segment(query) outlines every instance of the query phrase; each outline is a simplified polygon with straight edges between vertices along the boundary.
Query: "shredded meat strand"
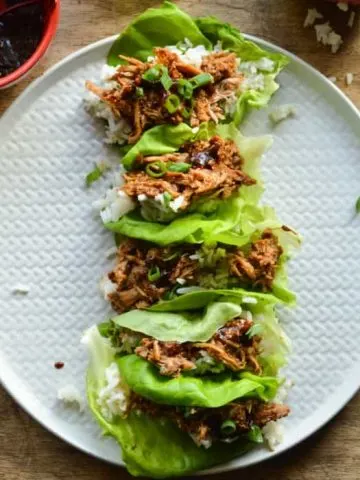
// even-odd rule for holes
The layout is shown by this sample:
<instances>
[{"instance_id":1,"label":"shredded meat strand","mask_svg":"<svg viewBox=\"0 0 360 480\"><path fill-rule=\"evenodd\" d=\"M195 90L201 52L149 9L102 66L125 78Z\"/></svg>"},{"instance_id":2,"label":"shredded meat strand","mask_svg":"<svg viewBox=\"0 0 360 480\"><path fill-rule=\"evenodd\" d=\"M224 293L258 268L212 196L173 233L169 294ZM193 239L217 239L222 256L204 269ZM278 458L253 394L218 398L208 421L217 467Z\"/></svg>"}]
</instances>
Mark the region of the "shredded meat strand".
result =
<instances>
[{"instance_id":1,"label":"shredded meat strand","mask_svg":"<svg viewBox=\"0 0 360 480\"><path fill-rule=\"evenodd\" d=\"M145 337L140 344L135 350L136 354L159 367L161 375L170 376L178 376L182 371L189 370L196 368L196 360L202 356L202 352L206 352L216 360L220 362L233 371L239 371L248 367L256 373L261 373L261 367L256 357L259 352L259 338L255 336L250 338L246 334L252 325L252 321L243 319L237 319L229 322L223 327L217 331L213 337L207 342L191 343L163 342Z\"/></svg>"},{"instance_id":2,"label":"shredded meat strand","mask_svg":"<svg viewBox=\"0 0 360 480\"><path fill-rule=\"evenodd\" d=\"M109 280L116 285L116 290L107 295L115 311L122 313L134 308L144 309L163 298L166 292L170 291L177 278L196 282L198 271L198 263L190 260L187 256L178 256L177 248L171 247L162 248L158 247L150 247L147 243L128 238L118 247L116 267L108 275ZM149 280L148 275L153 267L158 267L161 274L158 280ZM183 248L183 254L191 254L196 247L190 245Z\"/></svg>"},{"instance_id":3,"label":"shredded meat strand","mask_svg":"<svg viewBox=\"0 0 360 480\"><path fill-rule=\"evenodd\" d=\"M288 415L291 412L288 406L281 404L261 402L253 399L242 401L234 402L219 408L203 408L193 407L186 410L184 408L165 405L158 405L132 392L131 395L128 410L128 414L132 411L141 412L152 417L167 418L176 424L179 429L189 434L198 446L208 446L217 441L227 438L234 438L249 431L253 425L262 427L271 421L276 421ZM230 434L225 434L221 430L221 425L226 420L232 420L235 424L236 430Z\"/></svg>"},{"instance_id":4,"label":"shredded meat strand","mask_svg":"<svg viewBox=\"0 0 360 480\"><path fill-rule=\"evenodd\" d=\"M186 286L201 285L201 279L203 275L209 273L209 268L201 262L198 256L191 257L197 250L199 246L189 244L181 246L161 247L137 240L129 239L121 243L117 253L117 261L115 267L108 275L109 280L114 284L114 291L105 295L110 301L115 311L122 313L133 308L146 308L162 299L176 287L185 282ZM261 238L252 244L247 254L242 250L231 247L226 250L226 257L222 260L230 273L230 280L234 277L242 285L267 291L271 289L276 270L282 251L277 238L270 230L265 230ZM227 352L236 347L237 343L236 338L241 334L234 329L226 332L235 331L235 341L227 334L215 339L210 346L204 346L204 350L211 351L214 358L219 358L218 344L227 346ZM235 360L228 360L228 368L234 368L245 361L255 371L260 370L254 353L249 346L246 358L240 356ZM148 276L153 268L159 270L159 278L149 280Z\"/></svg>"},{"instance_id":5,"label":"shredded meat strand","mask_svg":"<svg viewBox=\"0 0 360 480\"><path fill-rule=\"evenodd\" d=\"M266 229L263 233L260 239L254 242L251 247L250 252L246 255L243 251L239 250L232 254L229 260L230 270L231 274L237 277L247 285L251 285L253 287L257 287L264 291L270 291L276 273L276 269L281 255L283 252L282 248L279 244L278 239L270 229Z\"/></svg>"}]
</instances>

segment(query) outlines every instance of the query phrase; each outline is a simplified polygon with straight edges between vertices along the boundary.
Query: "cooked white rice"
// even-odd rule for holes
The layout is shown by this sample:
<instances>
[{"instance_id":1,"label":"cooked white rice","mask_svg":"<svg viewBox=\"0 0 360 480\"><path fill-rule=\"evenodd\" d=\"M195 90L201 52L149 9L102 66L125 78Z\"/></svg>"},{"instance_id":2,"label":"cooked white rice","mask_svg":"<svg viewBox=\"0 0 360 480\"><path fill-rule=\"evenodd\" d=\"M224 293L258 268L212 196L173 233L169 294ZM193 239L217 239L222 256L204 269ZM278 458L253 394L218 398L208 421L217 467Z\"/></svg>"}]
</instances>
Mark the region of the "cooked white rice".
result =
<instances>
[{"instance_id":1,"label":"cooked white rice","mask_svg":"<svg viewBox=\"0 0 360 480\"><path fill-rule=\"evenodd\" d=\"M105 369L105 374L106 384L99 392L97 400L101 413L107 420L111 421L113 417L118 415L121 416L126 412L127 404L127 391L121 381L120 373L117 365L114 361L110 366Z\"/></svg>"},{"instance_id":2,"label":"cooked white rice","mask_svg":"<svg viewBox=\"0 0 360 480\"><path fill-rule=\"evenodd\" d=\"M108 300L109 295L113 293L117 290L117 284L112 282L109 278L107 274L106 273L100 281L99 286L100 290L103 295L105 300Z\"/></svg>"},{"instance_id":3,"label":"cooked white rice","mask_svg":"<svg viewBox=\"0 0 360 480\"><path fill-rule=\"evenodd\" d=\"M265 425L262 429L262 434L263 432L264 439L268 446L271 451L275 450L277 446L283 442L284 438L284 429L282 424L277 421L271 421Z\"/></svg>"},{"instance_id":4,"label":"cooked white rice","mask_svg":"<svg viewBox=\"0 0 360 480\"><path fill-rule=\"evenodd\" d=\"M58 389L57 396L59 400L61 400L67 404L77 406L80 411L84 410L85 403L83 398L80 392L76 386L71 384L69 384L62 387Z\"/></svg>"}]
</instances>

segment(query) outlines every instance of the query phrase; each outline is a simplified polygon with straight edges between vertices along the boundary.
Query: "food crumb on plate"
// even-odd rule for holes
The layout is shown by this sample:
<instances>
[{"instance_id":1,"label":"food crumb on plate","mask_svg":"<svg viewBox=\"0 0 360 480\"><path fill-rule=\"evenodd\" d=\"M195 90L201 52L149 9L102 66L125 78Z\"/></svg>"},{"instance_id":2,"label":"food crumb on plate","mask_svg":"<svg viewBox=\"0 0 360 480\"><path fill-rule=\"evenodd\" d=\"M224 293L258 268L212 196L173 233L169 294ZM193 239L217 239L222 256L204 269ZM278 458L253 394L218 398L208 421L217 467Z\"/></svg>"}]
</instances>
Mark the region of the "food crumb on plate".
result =
<instances>
[{"instance_id":1,"label":"food crumb on plate","mask_svg":"<svg viewBox=\"0 0 360 480\"><path fill-rule=\"evenodd\" d=\"M29 292L29 287L25 285L19 284L18 284L13 287L12 292L15 295L27 295Z\"/></svg>"},{"instance_id":2,"label":"food crumb on plate","mask_svg":"<svg viewBox=\"0 0 360 480\"><path fill-rule=\"evenodd\" d=\"M279 123L284 120L295 115L296 111L294 106L292 105L280 105L269 113L269 118L274 125Z\"/></svg>"},{"instance_id":3,"label":"food crumb on plate","mask_svg":"<svg viewBox=\"0 0 360 480\"><path fill-rule=\"evenodd\" d=\"M65 403L71 405L77 405L80 412L84 411L84 404L85 406L84 400L80 392L77 387L71 384L68 384L58 389L57 396L58 399L63 401Z\"/></svg>"},{"instance_id":4,"label":"food crumb on plate","mask_svg":"<svg viewBox=\"0 0 360 480\"><path fill-rule=\"evenodd\" d=\"M62 369L64 366L65 365L64 362L59 361L54 363L54 367L57 369Z\"/></svg>"}]
</instances>

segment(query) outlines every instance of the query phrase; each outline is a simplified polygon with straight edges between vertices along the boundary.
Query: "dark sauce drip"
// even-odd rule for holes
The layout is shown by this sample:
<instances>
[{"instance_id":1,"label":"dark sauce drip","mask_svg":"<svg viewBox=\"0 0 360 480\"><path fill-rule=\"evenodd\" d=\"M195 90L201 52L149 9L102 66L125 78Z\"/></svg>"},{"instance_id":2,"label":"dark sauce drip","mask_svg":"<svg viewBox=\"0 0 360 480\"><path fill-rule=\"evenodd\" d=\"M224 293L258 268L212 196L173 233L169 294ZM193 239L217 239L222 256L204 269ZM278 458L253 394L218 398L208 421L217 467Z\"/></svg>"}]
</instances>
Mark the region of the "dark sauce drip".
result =
<instances>
[{"instance_id":1,"label":"dark sauce drip","mask_svg":"<svg viewBox=\"0 0 360 480\"><path fill-rule=\"evenodd\" d=\"M44 26L44 14L42 5L36 3L31 5L20 7L10 12L5 13L0 16L0 77L7 75L17 69L33 54L42 37Z\"/></svg>"}]
</instances>

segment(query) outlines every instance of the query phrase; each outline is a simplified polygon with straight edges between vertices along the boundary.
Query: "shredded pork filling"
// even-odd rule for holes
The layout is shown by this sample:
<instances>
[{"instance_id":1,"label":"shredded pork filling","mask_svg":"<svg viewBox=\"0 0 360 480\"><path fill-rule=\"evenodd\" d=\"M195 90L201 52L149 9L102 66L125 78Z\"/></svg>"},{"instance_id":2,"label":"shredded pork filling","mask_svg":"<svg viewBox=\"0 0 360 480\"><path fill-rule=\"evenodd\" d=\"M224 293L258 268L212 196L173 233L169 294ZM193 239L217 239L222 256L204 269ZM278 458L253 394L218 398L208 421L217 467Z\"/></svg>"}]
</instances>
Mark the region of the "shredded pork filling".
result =
<instances>
[{"instance_id":1,"label":"shredded pork filling","mask_svg":"<svg viewBox=\"0 0 360 480\"><path fill-rule=\"evenodd\" d=\"M154 198L167 192L173 200L181 195L183 199L180 209L185 210L191 203L206 195L223 199L227 198L242 185L251 185L257 182L242 171L243 160L239 154L237 146L233 141L214 136L209 141L198 141L186 144L181 148L179 153L145 157L138 156L135 167L141 167L161 162L166 168L161 178L154 178L142 170L137 170L124 175L126 182L122 189L129 196L136 200L139 195L145 195L149 198ZM178 165L184 168L185 163L185 172L174 171Z\"/></svg>"},{"instance_id":2,"label":"shredded pork filling","mask_svg":"<svg viewBox=\"0 0 360 480\"><path fill-rule=\"evenodd\" d=\"M128 143L135 143L146 129L159 124L169 123L176 124L187 122L194 127L210 120L217 122L225 117L225 104L227 100L234 100L236 92L239 88L243 80L243 75L237 72L237 63L236 54L229 52L223 52L211 53L204 58L200 68L184 63L177 54L165 48L154 48L154 60L147 62L143 62L132 57L120 56L121 60L127 63L119 66L110 81L116 82L116 86L108 89L101 88L90 81L86 82L87 89L96 95L110 107L115 117L126 119L131 127L131 132L128 138ZM182 97L179 106L173 111L166 108L166 100L172 94L177 94L176 82L181 79L189 80L202 73L212 74L213 82L207 85L197 88L191 98ZM144 79L144 74L159 66L166 68L173 85L167 91L160 82L150 82Z\"/></svg>"},{"instance_id":3,"label":"shredded pork filling","mask_svg":"<svg viewBox=\"0 0 360 480\"><path fill-rule=\"evenodd\" d=\"M261 367L257 359L259 351L260 338L256 336L249 337L248 333L253 323L253 321L240 318L230 321L217 331L209 341L196 343L187 342L183 343L171 342L164 342L146 337L142 339L139 346L135 349L135 353L139 356L154 364L158 367L161 374L167 376L177 376L183 371L195 369L197 360L202 358L203 352L206 352L209 356L229 369L233 371L239 371L247 368L253 370L256 374L261 374Z\"/></svg>"},{"instance_id":4,"label":"shredded pork filling","mask_svg":"<svg viewBox=\"0 0 360 480\"><path fill-rule=\"evenodd\" d=\"M114 287L113 291L106 295L115 311L122 313L133 308L143 309L148 307L162 299L169 298L176 286L184 284L188 286L201 285L201 276L218 268L213 264L209 270L202 262L200 255L196 251L196 245L189 245L180 247L174 246L165 248L153 246L145 242L129 239L121 243L117 255L117 263L114 269L107 275ZM236 282L236 285L250 287L270 292L282 252L277 237L269 230L265 230L260 239L253 242L247 253L239 248L230 248L222 261L229 275L229 281Z\"/></svg>"},{"instance_id":5,"label":"shredded pork filling","mask_svg":"<svg viewBox=\"0 0 360 480\"><path fill-rule=\"evenodd\" d=\"M248 285L266 291L271 289L279 259L284 250L280 246L277 238L270 229L266 229L263 233L261 239L252 244L250 251L247 255L239 249L230 256L229 263L231 274L235 276Z\"/></svg>"},{"instance_id":6,"label":"shredded pork filling","mask_svg":"<svg viewBox=\"0 0 360 480\"><path fill-rule=\"evenodd\" d=\"M133 411L144 413L152 417L168 418L177 425L179 429L189 434L197 445L208 447L215 441L224 440L231 438L235 438L242 434L249 432L252 426L257 426L261 428L271 421L275 421L288 415L290 411L289 407L283 404L269 403L265 403L252 399L244 401L232 402L220 408L201 408L195 407L183 408L156 404L132 392L130 398L128 412ZM230 434L223 428L225 421L231 421L234 427Z\"/></svg>"}]
</instances>

